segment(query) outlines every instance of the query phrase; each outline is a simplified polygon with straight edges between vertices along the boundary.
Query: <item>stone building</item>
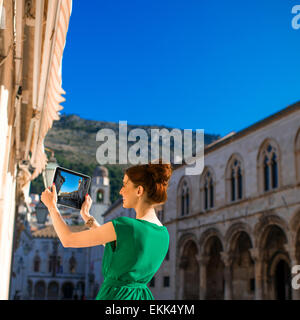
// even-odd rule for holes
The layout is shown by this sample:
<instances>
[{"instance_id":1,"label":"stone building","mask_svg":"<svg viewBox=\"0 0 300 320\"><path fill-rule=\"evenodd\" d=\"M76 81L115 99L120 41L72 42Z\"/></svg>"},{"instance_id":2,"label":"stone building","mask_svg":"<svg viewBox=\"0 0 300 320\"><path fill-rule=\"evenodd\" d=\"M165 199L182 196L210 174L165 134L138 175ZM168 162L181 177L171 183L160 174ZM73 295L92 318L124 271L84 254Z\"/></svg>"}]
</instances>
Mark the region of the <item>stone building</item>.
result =
<instances>
[{"instance_id":1,"label":"stone building","mask_svg":"<svg viewBox=\"0 0 300 320\"><path fill-rule=\"evenodd\" d=\"M204 171L199 175L185 175L186 164L176 167L171 178L168 190L168 199L160 212L160 220L168 229L170 236L170 245L168 255L148 286L157 300L170 299L180 300L191 299L300 299L299 289L292 289L292 267L300 263L300 103L298 102L238 132L234 132L206 146L204 152ZM135 217L135 211L122 208L122 200L117 200L104 214L105 223L120 215Z\"/></svg>"},{"instance_id":2,"label":"stone building","mask_svg":"<svg viewBox=\"0 0 300 320\"><path fill-rule=\"evenodd\" d=\"M165 205L164 216L170 235L170 260L164 262L162 273L167 268L170 274L170 287L166 289L157 288L157 294L160 298L179 299L300 299L298 290L292 288L292 267L300 263L300 103L296 103L240 131L229 135L205 147L204 169L201 175L185 176L185 164L174 171L168 191L168 200Z\"/></svg>"},{"instance_id":3,"label":"stone building","mask_svg":"<svg viewBox=\"0 0 300 320\"><path fill-rule=\"evenodd\" d=\"M15 253L12 277L12 283L10 295L10 299L35 300L58 300L62 299L66 300L83 299L86 295L86 267L88 255L88 248L64 248L58 238L52 225L50 225L32 232L27 228L21 233L20 245ZM77 232L88 229L83 226L70 225L71 232Z\"/></svg>"},{"instance_id":4,"label":"stone building","mask_svg":"<svg viewBox=\"0 0 300 320\"><path fill-rule=\"evenodd\" d=\"M173 173L168 190L168 201L157 212L159 219L168 229L170 236L170 245L168 253L160 268L148 285L156 300L215 299L291 299L300 300L299 289L294 289L292 285L294 275L292 272L293 266L300 265L300 103L296 103L238 132L233 132L205 147L204 170L200 175L185 175L186 165L177 166ZM94 299L102 283L101 270L103 246L87 248L87 257L78 258L86 261L85 271L85 291L88 299ZM119 216L137 217L133 209L124 209L120 198L104 212L100 224L105 223ZM37 286L37 292L57 292L57 285L45 283ZM93 207L98 205L95 196L100 185L92 186ZM80 288L83 280L79 277L72 286ZM14 272L20 274L22 270L20 261ZM62 295L63 281L58 286ZM71 284L65 290L70 293ZM98 211L95 207L90 212ZM95 250L93 255L90 250ZM106 198L101 195L100 199Z\"/></svg>"}]
</instances>

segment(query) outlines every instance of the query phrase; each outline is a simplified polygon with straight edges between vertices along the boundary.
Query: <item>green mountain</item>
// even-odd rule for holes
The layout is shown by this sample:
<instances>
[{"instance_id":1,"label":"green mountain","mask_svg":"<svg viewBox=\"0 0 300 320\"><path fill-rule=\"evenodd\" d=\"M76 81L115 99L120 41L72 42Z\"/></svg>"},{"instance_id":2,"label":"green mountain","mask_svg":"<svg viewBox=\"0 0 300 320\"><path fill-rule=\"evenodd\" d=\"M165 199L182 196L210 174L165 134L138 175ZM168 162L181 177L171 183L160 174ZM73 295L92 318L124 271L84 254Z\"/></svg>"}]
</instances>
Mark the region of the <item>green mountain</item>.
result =
<instances>
[{"instance_id":1,"label":"green mountain","mask_svg":"<svg viewBox=\"0 0 300 320\"><path fill-rule=\"evenodd\" d=\"M118 164L119 123L89 120L81 118L77 115L73 114L68 114L62 113L59 121L54 121L53 126L49 131L45 140L45 147L54 151L58 164L63 167L92 176L94 170L98 163L96 157L97 148L104 142L96 141L96 135L99 130L104 128L113 130L116 136L117 156L117 162ZM111 187L111 201L112 203L119 198L119 193L122 183L124 169L130 166L130 164L125 165L115 164L105 164L104 166L108 168ZM155 125L131 125L127 124L127 130L128 134L132 129L144 129L147 133L148 137L148 155L150 155L151 146L150 141L151 133L151 129L166 129L170 132L173 128ZM32 181L30 193L40 193L44 190L42 175ZM210 134L204 133L204 142L206 145L220 138L220 135ZM174 141L172 137L170 141L171 157L172 162L174 151ZM136 141L132 142L128 142L128 150ZM193 139L193 151L195 151L195 139Z\"/></svg>"}]
</instances>

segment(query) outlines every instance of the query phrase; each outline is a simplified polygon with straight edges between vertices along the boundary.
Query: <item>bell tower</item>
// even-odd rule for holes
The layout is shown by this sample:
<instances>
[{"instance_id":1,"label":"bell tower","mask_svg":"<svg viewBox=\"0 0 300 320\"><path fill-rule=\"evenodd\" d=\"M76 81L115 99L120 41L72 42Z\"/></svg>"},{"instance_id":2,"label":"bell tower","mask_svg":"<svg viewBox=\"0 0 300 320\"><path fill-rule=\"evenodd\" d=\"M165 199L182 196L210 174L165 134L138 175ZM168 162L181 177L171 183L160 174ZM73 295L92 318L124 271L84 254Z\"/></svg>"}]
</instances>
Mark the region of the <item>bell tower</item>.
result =
<instances>
[{"instance_id":1,"label":"bell tower","mask_svg":"<svg viewBox=\"0 0 300 320\"><path fill-rule=\"evenodd\" d=\"M91 184L91 197L93 201L92 206L90 210L90 214L95 217L95 218L99 224L103 224L103 219L102 215L108 208L111 204L110 199L110 183L108 175L108 169L103 166L97 166L93 173Z\"/></svg>"}]
</instances>

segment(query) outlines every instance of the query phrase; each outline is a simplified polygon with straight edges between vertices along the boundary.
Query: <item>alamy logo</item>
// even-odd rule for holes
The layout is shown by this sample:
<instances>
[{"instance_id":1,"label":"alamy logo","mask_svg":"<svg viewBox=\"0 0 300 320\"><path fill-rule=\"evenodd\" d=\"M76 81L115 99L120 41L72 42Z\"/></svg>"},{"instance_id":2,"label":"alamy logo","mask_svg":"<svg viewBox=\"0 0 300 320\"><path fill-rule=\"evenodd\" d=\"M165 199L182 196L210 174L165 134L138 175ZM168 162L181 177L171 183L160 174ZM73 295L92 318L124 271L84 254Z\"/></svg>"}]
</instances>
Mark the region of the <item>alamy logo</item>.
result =
<instances>
[{"instance_id":1,"label":"alamy logo","mask_svg":"<svg viewBox=\"0 0 300 320\"><path fill-rule=\"evenodd\" d=\"M292 268L292 274L296 274L292 279L292 288L296 290L300 288L300 283L298 282L300 279L300 265L294 265Z\"/></svg>"},{"instance_id":2,"label":"alamy logo","mask_svg":"<svg viewBox=\"0 0 300 320\"><path fill-rule=\"evenodd\" d=\"M296 5L292 7L292 13L295 14L297 15L295 16L294 16L291 22L293 28L296 30L300 28L300 5Z\"/></svg>"},{"instance_id":3,"label":"alamy logo","mask_svg":"<svg viewBox=\"0 0 300 320\"><path fill-rule=\"evenodd\" d=\"M183 138L181 129L174 129L170 132L166 129L151 129L150 144L151 163L154 163L159 158L160 150L160 136L162 140L162 155L163 163L170 163L170 146L171 136L174 140L174 164L182 164L183 158L186 164L191 165L195 163L195 166L187 166L185 169L185 175L200 175L204 167L204 129L196 129L196 154L194 157L192 152L193 146L193 133L191 129L184 129ZM119 164L147 164L149 161L148 156L149 144L148 146L149 137L146 130L142 129L133 129L128 132L127 127L127 121L119 121L119 131L118 156ZM96 135L96 141L104 142L97 148L96 155L96 159L99 164L117 164L117 140L115 131L111 129L105 128L98 131ZM128 149L128 141L135 143ZM182 156L182 149L185 151Z\"/></svg>"}]
</instances>

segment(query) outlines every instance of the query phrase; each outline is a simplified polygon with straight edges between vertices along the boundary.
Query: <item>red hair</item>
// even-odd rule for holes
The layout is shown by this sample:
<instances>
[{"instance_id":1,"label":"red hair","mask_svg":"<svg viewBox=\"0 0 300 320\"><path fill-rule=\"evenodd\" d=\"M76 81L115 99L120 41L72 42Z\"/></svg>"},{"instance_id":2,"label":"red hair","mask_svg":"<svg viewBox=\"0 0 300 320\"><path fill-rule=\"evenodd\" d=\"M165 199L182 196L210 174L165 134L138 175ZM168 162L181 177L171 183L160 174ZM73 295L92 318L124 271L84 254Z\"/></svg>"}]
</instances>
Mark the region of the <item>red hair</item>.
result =
<instances>
[{"instance_id":1,"label":"red hair","mask_svg":"<svg viewBox=\"0 0 300 320\"><path fill-rule=\"evenodd\" d=\"M159 159L159 163L155 164L150 162L148 164L140 165L136 165L126 169L125 173L137 188L140 184L143 187L147 194L147 199L152 203L162 203L166 202L167 198L167 190L169 181L172 174L172 168L170 164L163 164L161 159Z\"/></svg>"}]
</instances>

